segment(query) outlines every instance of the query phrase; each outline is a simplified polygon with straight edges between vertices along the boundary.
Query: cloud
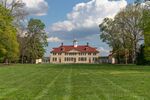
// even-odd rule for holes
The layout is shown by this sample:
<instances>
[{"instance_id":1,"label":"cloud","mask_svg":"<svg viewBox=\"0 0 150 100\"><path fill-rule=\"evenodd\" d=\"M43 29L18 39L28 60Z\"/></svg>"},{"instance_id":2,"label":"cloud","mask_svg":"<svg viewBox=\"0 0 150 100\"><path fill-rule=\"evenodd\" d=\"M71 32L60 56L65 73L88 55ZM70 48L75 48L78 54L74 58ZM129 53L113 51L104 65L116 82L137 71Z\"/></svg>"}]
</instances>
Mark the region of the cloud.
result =
<instances>
[{"instance_id":1,"label":"cloud","mask_svg":"<svg viewBox=\"0 0 150 100\"><path fill-rule=\"evenodd\" d=\"M28 13L30 14L39 16L46 15L48 8L48 3L44 0L22 0L26 5L26 7L25 7Z\"/></svg>"},{"instance_id":2,"label":"cloud","mask_svg":"<svg viewBox=\"0 0 150 100\"><path fill-rule=\"evenodd\" d=\"M62 40L57 37L51 37L46 40L49 42L61 42Z\"/></svg>"},{"instance_id":3,"label":"cloud","mask_svg":"<svg viewBox=\"0 0 150 100\"><path fill-rule=\"evenodd\" d=\"M50 27L50 33L54 35L60 37L58 38L68 39L72 39L74 35L75 38L84 38L91 35L98 34L99 34L99 28L98 26L102 21L105 17L109 17L112 18L122 9L127 5L127 1L123 0L116 1L102 0L92 0L86 3L81 3L77 4L74 6L72 11L65 16L67 16L66 20L57 22L52 24Z\"/></svg>"},{"instance_id":4,"label":"cloud","mask_svg":"<svg viewBox=\"0 0 150 100\"><path fill-rule=\"evenodd\" d=\"M107 49L103 47L99 47L98 50L99 52L100 50L100 54L103 56L108 56L108 54L109 54L111 50L107 48Z\"/></svg>"},{"instance_id":5,"label":"cloud","mask_svg":"<svg viewBox=\"0 0 150 100\"><path fill-rule=\"evenodd\" d=\"M48 3L44 0L7 0L8 9L9 7L13 1L18 2L18 1L22 1L25 5L25 7L23 8L28 14L33 15L39 16L46 15L48 10ZM0 2L5 1L3 0Z\"/></svg>"}]
</instances>

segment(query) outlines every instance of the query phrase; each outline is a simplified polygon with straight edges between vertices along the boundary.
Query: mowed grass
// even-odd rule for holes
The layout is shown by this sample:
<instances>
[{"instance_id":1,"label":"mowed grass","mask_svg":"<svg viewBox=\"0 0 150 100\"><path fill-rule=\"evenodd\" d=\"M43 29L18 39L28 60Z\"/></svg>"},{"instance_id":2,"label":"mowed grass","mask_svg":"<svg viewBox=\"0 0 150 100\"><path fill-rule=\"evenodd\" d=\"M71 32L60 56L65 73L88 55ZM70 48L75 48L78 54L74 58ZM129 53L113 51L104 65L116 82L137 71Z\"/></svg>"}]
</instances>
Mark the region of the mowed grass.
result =
<instances>
[{"instance_id":1,"label":"mowed grass","mask_svg":"<svg viewBox=\"0 0 150 100\"><path fill-rule=\"evenodd\" d=\"M37 65L18 65L2 66L1 64L0 71L0 100L150 100L150 66L146 66L124 65L93 65L79 64L75 65L71 64L66 65L58 64L41 64Z\"/></svg>"}]
</instances>

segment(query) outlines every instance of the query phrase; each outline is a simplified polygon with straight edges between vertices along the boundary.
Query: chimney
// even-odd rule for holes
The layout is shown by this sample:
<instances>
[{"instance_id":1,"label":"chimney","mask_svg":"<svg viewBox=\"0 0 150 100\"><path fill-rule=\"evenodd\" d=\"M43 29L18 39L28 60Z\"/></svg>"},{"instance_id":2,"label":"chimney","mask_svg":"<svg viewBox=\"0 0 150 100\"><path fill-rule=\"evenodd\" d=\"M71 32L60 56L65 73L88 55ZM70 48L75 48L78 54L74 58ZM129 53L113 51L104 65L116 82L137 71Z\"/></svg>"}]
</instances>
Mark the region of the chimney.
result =
<instances>
[{"instance_id":1,"label":"chimney","mask_svg":"<svg viewBox=\"0 0 150 100\"><path fill-rule=\"evenodd\" d=\"M89 43L87 41L87 46L89 46Z\"/></svg>"},{"instance_id":2,"label":"chimney","mask_svg":"<svg viewBox=\"0 0 150 100\"><path fill-rule=\"evenodd\" d=\"M63 43L61 43L61 46L63 46Z\"/></svg>"},{"instance_id":3,"label":"chimney","mask_svg":"<svg viewBox=\"0 0 150 100\"><path fill-rule=\"evenodd\" d=\"M77 40L74 40L73 42L73 46L75 47L79 46L76 44L78 43Z\"/></svg>"}]
</instances>

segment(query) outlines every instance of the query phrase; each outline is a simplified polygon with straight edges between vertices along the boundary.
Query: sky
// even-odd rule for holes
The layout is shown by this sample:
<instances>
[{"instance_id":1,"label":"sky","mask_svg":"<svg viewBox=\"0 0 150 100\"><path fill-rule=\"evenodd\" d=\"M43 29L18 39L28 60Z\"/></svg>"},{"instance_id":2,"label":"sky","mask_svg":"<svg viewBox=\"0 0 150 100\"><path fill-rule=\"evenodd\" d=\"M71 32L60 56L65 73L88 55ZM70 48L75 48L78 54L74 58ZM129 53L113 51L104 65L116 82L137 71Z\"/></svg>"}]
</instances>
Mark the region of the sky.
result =
<instances>
[{"instance_id":1,"label":"sky","mask_svg":"<svg viewBox=\"0 0 150 100\"><path fill-rule=\"evenodd\" d=\"M77 38L79 46L80 45L84 45L88 42L91 46L96 47L99 51L100 49L100 55L103 56L107 56L109 53L110 49L107 44L103 43L100 39L99 34L100 36L100 30L98 26L106 16L107 17L113 18L121 9L123 9L127 4L135 2L132 0L24 0L22 1L26 4L26 8L30 15L29 19L30 18L35 18L40 19L44 22L46 26L46 30L48 37L49 46L47 48L46 46L46 51L45 56L49 56L52 49L52 48L60 46L62 42L66 45L72 45L72 41Z\"/></svg>"}]
</instances>

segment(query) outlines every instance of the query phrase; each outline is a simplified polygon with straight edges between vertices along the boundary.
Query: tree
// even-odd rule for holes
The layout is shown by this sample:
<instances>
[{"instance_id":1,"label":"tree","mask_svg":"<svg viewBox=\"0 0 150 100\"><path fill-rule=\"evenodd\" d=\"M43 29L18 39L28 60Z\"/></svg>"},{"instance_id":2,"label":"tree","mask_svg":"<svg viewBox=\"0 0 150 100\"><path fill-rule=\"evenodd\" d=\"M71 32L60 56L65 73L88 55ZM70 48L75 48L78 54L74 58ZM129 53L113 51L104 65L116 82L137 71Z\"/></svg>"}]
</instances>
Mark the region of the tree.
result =
<instances>
[{"instance_id":1,"label":"tree","mask_svg":"<svg viewBox=\"0 0 150 100\"><path fill-rule=\"evenodd\" d=\"M21 35L19 34L23 35L22 34L21 30L25 20L26 16L28 16L28 14L25 8L25 3L22 2L22 0L1 0L0 3L1 4L2 4L4 8L5 6L5 8L10 10L9 14L11 14L9 15L14 17L13 23L17 29L17 34Z\"/></svg>"},{"instance_id":2,"label":"tree","mask_svg":"<svg viewBox=\"0 0 150 100\"><path fill-rule=\"evenodd\" d=\"M140 24L142 20L142 16L143 8L142 10L141 6L135 5L130 5L128 6L123 10L117 14L116 19L119 25L122 27L123 31L125 31L124 37L125 36L127 38L129 38L131 42L133 48L132 49L132 60L134 64L136 61L136 54L139 47L139 44L138 44L142 39L143 41L143 31L139 26L139 22Z\"/></svg>"},{"instance_id":3,"label":"tree","mask_svg":"<svg viewBox=\"0 0 150 100\"><path fill-rule=\"evenodd\" d=\"M8 14L10 14L10 10L7 9L1 5L0 6L0 59L3 60L7 61L10 60L8 61L14 60L18 57L19 51L19 47L16 36L16 28L12 25L13 21L13 17Z\"/></svg>"},{"instance_id":4,"label":"tree","mask_svg":"<svg viewBox=\"0 0 150 100\"><path fill-rule=\"evenodd\" d=\"M142 22L140 23L139 24L140 27L142 28L144 36L144 42L143 46L141 46L140 52L138 54L138 63L136 64L150 64L150 8L149 10L150 6L150 1L148 0L146 0L142 1L146 3L145 4L144 6L141 4L143 2L139 2L138 5L142 6L140 5L142 5L143 10L142 17Z\"/></svg>"},{"instance_id":5,"label":"tree","mask_svg":"<svg viewBox=\"0 0 150 100\"><path fill-rule=\"evenodd\" d=\"M24 19L25 16L28 15L28 14L25 9L25 3L22 2L22 0L1 0L0 2L1 6L2 4L4 8L5 6L5 8L10 10L10 15L14 17L15 19L15 20L19 21L23 19Z\"/></svg>"},{"instance_id":6,"label":"tree","mask_svg":"<svg viewBox=\"0 0 150 100\"><path fill-rule=\"evenodd\" d=\"M100 24L101 34L100 36L102 40L103 39L104 42L108 43L111 48L112 46L113 51L115 52L124 52L124 56L127 61L127 55L131 55L132 57L132 62L135 63L137 50L139 45L138 44L143 38L143 32L141 28L140 29L139 24L142 20L142 10L140 6L136 5L129 5L124 9L119 12L115 17L116 18L107 20L105 19L101 25ZM118 54L120 53L116 53Z\"/></svg>"},{"instance_id":7,"label":"tree","mask_svg":"<svg viewBox=\"0 0 150 100\"><path fill-rule=\"evenodd\" d=\"M144 33L144 46L145 44L144 53L145 59L148 61L146 62L150 64L150 10L146 9L143 11L143 24L142 22Z\"/></svg>"},{"instance_id":8,"label":"tree","mask_svg":"<svg viewBox=\"0 0 150 100\"><path fill-rule=\"evenodd\" d=\"M146 61L144 55L144 50L145 46L143 45L141 45L141 46L138 53L137 54L137 63L135 64L140 65L145 65L146 63Z\"/></svg>"},{"instance_id":9,"label":"tree","mask_svg":"<svg viewBox=\"0 0 150 100\"><path fill-rule=\"evenodd\" d=\"M37 58L39 58L43 57L43 56L45 52L44 46L45 47L48 45L47 40L47 36L45 30L44 31L45 26L43 22L41 20L37 19L30 19L30 21L28 23L28 30L26 34L26 35L27 40L26 38L27 42L26 46L27 45L28 46L26 51L26 55L28 59L29 62L34 63Z\"/></svg>"},{"instance_id":10,"label":"tree","mask_svg":"<svg viewBox=\"0 0 150 100\"><path fill-rule=\"evenodd\" d=\"M28 14L25 8L25 3L22 2L22 0L0 0L0 4L2 4L5 8L10 10L9 12L9 16L13 16L14 20L13 18L13 24L16 28L17 29L17 33L16 36L19 43L20 55L22 56L20 56L21 58L19 59L22 59L22 64L23 62L23 58L22 58L26 50L27 45L26 47L25 43L26 45L25 41L26 42L25 38L26 40L26 37L24 37L24 34L26 30L27 26L26 22L26 18L28 15Z\"/></svg>"},{"instance_id":11,"label":"tree","mask_svg":"<svg viewBox=\"0 0 150 100\"><path fill-rule=\"evenodd\" d=\"M115 27L116 25L113 19L107 18L105 18L101 24L99 26L101 30L100 33L101 31L100 37L102 40L102 41L107 43L113 50L112 51L116 53L114 54L118 55L116 57L119 63L120 61L119 52L122 47L122 45L120 43L119 36L120 38L119 34L120 35L118 32L117 27Z\"/></svg>"}]
</instances>

